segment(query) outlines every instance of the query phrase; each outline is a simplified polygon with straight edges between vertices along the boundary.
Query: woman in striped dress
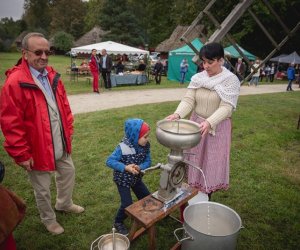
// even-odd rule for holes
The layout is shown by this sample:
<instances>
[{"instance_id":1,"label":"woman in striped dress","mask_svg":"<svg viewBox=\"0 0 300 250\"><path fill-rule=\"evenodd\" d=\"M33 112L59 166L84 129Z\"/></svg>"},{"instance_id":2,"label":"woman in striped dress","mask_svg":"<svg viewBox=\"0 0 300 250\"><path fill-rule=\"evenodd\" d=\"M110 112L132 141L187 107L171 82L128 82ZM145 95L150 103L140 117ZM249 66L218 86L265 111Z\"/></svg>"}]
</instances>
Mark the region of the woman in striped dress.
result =
<instances>
[{"instance_id":1,"label":"woman in striped dress","mask_svg":"<svg viewBox=\"0 0 300 250\"><path fill-rule=\"evenodd\" d=\"M169 115L166 119L173 120L184 118L191 113L190 120L199 123L200 129L202 136L200 143L195 147L186 152L186 159L193 163L194 166L201 168L205 176L205 180L199 170L189 166L188 177L188 181L190 185L197 188L198 190L211 196L212 192L222 189L228 189L229 185L229 166L231 138L231 116L236 107L240 89L240 83L237 77L223 66L224 60L224 48L218 43L209 43L201 48L199 56L203 62L204 71L196 74L192 77L186 93L173 115Z\"/></svg>"}]
</instances>

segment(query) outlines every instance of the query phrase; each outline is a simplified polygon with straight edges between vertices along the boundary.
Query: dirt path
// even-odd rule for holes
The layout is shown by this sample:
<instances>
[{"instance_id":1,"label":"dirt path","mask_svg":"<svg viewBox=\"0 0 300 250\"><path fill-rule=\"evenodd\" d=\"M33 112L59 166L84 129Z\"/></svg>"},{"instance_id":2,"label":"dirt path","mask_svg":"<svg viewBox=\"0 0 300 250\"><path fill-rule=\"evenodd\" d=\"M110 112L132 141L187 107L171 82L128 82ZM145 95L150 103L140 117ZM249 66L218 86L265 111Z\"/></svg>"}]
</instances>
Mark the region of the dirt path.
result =
<instances>
[{"instance_id":1,"label":"dirt path","mask_svg":"<svg viewBox=\"0 0 300 250\"><path fill-rule=\"evenodd\" d=\"M94 111L105 110L115 108L137 105L139 104L156 103L172 101L179 101L184 95L186 91L185 89L153 89L149 90L115 91L106 91L99 94L93 93L86 94L72 95L68 96L72 111L74 114L85 113ZM286 84L277 84L275 85L260 85L259 87L255 87L241 86L241 95L251 95L269 93L286 92ZM293 85L295 91L300 91L297 85Z\"/></svg>"}]
</instances>

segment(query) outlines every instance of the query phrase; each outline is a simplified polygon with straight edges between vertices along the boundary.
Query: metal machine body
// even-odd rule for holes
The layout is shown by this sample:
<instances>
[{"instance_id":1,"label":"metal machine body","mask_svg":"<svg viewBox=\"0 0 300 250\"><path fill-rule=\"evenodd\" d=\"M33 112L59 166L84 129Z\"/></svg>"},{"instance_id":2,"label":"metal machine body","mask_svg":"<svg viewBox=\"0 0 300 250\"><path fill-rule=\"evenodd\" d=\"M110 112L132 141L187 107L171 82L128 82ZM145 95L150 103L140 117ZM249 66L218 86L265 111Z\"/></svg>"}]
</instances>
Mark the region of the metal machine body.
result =
<instances>
[{"instance_id":1,"label":"metal machine body","mask_svg":"<svg viewBox=\"0 0 300 250\"><path fill-rule=\"evenodd\" d=\"M174 121L164 120L157 122L156 135L157 139L159 143L171 149L171 150L168 156L168 164L158 164L148 170L160 168L162 170L160 177L159 188L157 192L153 193L153 196L166 204L170 202L181 194L181 185L186 175L187 165L184 161L183 150L191 148L195 146L199 143L201 138L200 129L199 125L197 123L187 120L182 119Z\"/></svg>"}]
</instances>

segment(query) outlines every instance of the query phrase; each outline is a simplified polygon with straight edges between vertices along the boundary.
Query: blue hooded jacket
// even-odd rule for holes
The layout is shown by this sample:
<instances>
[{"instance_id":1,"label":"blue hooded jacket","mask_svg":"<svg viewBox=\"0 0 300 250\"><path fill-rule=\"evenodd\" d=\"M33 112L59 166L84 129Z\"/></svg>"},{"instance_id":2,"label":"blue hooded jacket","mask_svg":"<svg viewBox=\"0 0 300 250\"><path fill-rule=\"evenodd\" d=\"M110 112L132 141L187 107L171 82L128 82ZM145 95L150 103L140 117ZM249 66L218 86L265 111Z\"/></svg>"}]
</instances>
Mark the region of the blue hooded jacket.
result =
<instances>
[{"instance_id":1,"label":"blue hooded jacket","mask_svg":"<svg viewBox=\"0 0 300 250\"><path fill-rule=\"evenodd\" d=\"M289 66L289 68L287 70L287 76L288 80L295 80L295 68L293 66Z\"/></svg>"},{"instance_id":2,"label":"blue hooded jacket","mask_svg":"<svg viewBox=\"0 0 300 250\"><path fill-rule=\"evenodd\" d=\"M114 181L119 185L123 186L130 187L134 186L137 180L141 179L141 174L134 175L126 171L125 170L126 165L135 164L139 166L141 170L143 170L151 166L150 143L148 142L145 147L138 144L139 135L141 127L144 121L140 119L126 119L124 130L125 130L125 135L112 154L107 158L106 165L114 170Z\"/></svg>"}]
</instances>

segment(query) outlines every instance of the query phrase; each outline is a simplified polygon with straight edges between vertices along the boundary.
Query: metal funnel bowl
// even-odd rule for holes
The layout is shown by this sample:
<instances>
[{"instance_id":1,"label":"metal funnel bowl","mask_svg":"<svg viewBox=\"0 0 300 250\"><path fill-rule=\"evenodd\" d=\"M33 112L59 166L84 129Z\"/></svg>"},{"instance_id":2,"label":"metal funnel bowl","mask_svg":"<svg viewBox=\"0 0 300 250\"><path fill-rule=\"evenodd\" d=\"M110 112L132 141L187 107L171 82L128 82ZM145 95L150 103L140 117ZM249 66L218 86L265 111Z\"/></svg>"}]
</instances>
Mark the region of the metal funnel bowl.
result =
<instances>
[{"instance_id":1,"label":"metal funnel bowl","mask_svg":"<svg viewBox=\"0 0 300 250\"><path fill-rule=\"evenodd\" d=\"M189 120L181 119L174 121L166 120L162 120L157 122L156 133L156 137L159 143L173 150L177 151L191 148L195 146L200 142L201 136L199 124Z\"/></svg>"}]
</instances>

